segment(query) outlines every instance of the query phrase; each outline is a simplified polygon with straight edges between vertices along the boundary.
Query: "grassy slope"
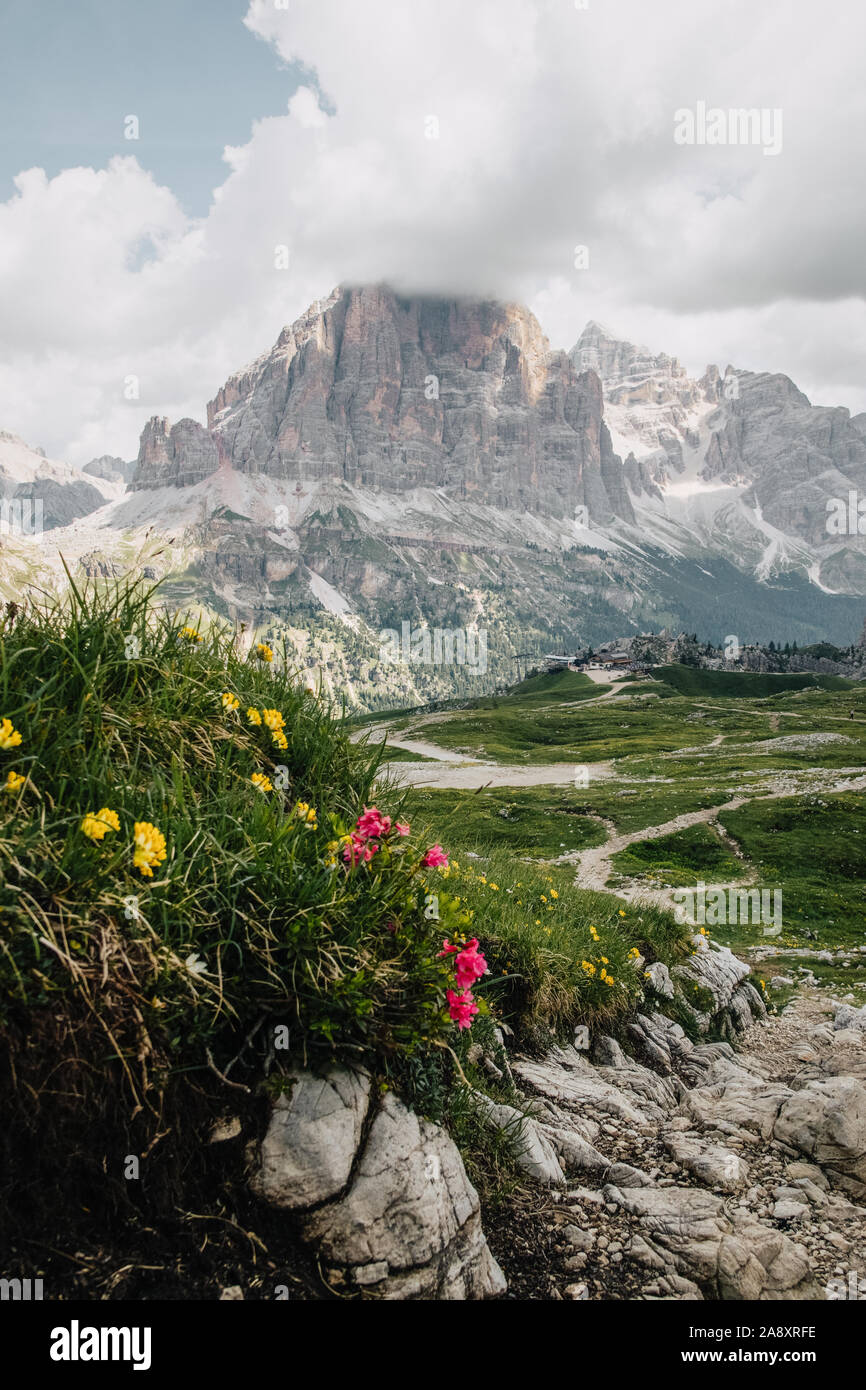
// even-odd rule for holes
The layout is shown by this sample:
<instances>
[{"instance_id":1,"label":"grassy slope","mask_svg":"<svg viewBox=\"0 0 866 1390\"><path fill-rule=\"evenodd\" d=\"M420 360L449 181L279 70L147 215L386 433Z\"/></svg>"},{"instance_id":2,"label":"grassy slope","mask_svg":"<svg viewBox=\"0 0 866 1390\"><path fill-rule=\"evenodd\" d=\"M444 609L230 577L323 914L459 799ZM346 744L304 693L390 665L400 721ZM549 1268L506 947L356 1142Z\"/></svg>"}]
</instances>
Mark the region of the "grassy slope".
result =
<instances>
[{"instance_id":1,"label":"grassy slope","mask_svg":"<svg viewBox=\"0 0 866 1390\"><path fill-rule=\"evenodd\" d=\"M0 712L23 737L0 753L0 778L11 771L27 780L0 800L0 1099L5 1118L0 1144L0 1210L17 1269L26 1269L47 1250L82 1251L84 1287L135 1297L151 1276L130 1272L116 1279L120 1253L136 1252L128 1271L151 1266L190 1290L201 1230L177 1213L207 1210L217 1190L230 1227L263 1230L245 1195L243 1144L265 1120L264 1096L280 1086L284 1060L363 1062L426 1112L450 1124L476 1177L490 1185L491 1144L481 1138L452 1056L473 1084L491 1086L467 1056L473 1039L492 1039L495 1022L508 1023L524 1046L538 1045L586 1020L613 1026L641 998L643 981L631 958L637 952L672 963L687 950L683 931L664 913L622 916L615 899L574 890L568 872L520 865L508 843L487 855L489 873L465 859L447 874L420 868L420 853L436 838L451 850L465 840L458 815L439 826L435 807L416 807L411 836L390 838L368 866L350 870L328 848L372 799L378 752L356 747L319 699L277 668L240 658L226 635L184 638L178 623L157 615L139 590L72 596L68 608L8 617L0 629ZM483 1009L469 1033L459 1034L444 1008L450 965L439 959L442 942L478 934L491 968L475 991ZM133 827L146 821L165 837L165 858L145 877L134 863ZM243 1116L244 1138L231 1147L201 1145L214 1116L226 1110ZM285 722L286 750L244 715L248 707L279 710ZM116 814L119 828L93 840L82 831L83 819L105 807ZM140 1154L148 1180L139 1188L123 1179L122 1159ZM562 822L592 834L563 794ZM264 795L250 781L256 771L274 784ZM221 1278L237 1252L220 1247ZM51 1267L57 1280L68 1275L62 1253ZM238 711L223 707L224 691L239 700ZM400 814L397 796L382 808Z\"/></svg>"},{"instance_id":2,"label":"grassy slope","mask_svg":"<svg viewBox=\"0 0 866 1390\"><path fill-rule=\"evenodd\" d=\"M857 684L840 677L806 673L790 674L709 670L676 664L657 667L653 673L654 677L683 695L695 696L702 695L722 697L758 698L780 693L812 688L835 691L855 688Z\"/></svg>"}]
</instances>

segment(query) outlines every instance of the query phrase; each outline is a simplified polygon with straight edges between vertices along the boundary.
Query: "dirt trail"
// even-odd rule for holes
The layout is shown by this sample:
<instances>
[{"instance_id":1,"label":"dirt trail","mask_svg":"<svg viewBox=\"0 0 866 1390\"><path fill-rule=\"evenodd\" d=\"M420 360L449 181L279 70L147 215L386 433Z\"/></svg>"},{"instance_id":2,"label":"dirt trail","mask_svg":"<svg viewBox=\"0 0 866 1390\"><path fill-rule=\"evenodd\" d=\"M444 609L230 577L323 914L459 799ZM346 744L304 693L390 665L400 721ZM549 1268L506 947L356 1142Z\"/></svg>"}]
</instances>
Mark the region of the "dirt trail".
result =
<instances>
[{"instance_id":1,"label":"dirt trail","mask_svg":"<svg viewBox=\"0 0 866 1390\"><path fill-rule=\"evenodd\" d=\"M474 790L484 787L523 787L575 785L576 763L562 763L535 765L511 765L467 760L464 756L454 754L452 758L438 760L436 764L406 762L386 764L388 772L396 781L416 787ZM601 762L587 766L589 785L615 777L612 762Z\"/></svg>"},{"instance_id":2,"label":"dirt trail","mask_svg":"<svg viewBox=\"0 0 866 1390\"><path fill-rule=\"evenodd\" d=\"M659 838L715 819L721 810L734 810L745 803L747 798L739 797L712 807L682 814L656 826L623 833L613 833L604 844L563 856L555 862L560 863L574 862L577 868L576 882L580 887L603 891L612 871L611 859L613 855L639 841ZM656 896L657 890L645 889L647 894ZM658 890L658 896L666 896L662 890Z\"/></svg>"},{"instance_id":3,"label":"dirt trail","mask_svg":"<svg viewBox=\"0 0 866 1390\"><path fill-rule=\"evenodd\" d=\"M749 796L739 796L712 807L680 815L658 825L619 834L609 822L603 822L610 833L604 844L580 851L574 851L553 861L557 863L575 863L577 871L574 884L582 888L611 892L628 901L639 899L665 907L672 906L672 888L655 889L642 883L628 881L613 889L605 887L613 871L612 856L638 841L660 838L698 824L715 821L721 812L735 810L749 801L787 798L792 794L790 787L775 779L767 791ZM823 792L866 789L866 775L821 786ZM746 877L741 877L733 882L706 885L707 889L743 888L754 881L754 870ZM718 833L736 853L736 848L722 826L718 826ZM819 774L829 770L809 768L808 772Z\"/></svg>"}]
</instances>

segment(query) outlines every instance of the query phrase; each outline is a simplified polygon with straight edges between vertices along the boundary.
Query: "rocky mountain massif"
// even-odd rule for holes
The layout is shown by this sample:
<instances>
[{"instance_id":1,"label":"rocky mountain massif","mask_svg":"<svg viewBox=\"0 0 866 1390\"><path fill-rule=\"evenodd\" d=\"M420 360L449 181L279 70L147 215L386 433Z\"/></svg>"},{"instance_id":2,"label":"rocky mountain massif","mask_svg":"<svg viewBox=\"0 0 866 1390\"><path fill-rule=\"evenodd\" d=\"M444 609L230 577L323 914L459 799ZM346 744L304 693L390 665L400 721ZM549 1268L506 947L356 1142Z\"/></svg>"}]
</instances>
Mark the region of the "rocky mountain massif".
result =
<instances>
[{"instance_id":1,"label":"rocky mountain massif","mask_svg":"<svg viewBox=\"0 0 866 1390\"><path fill-rule=\"evenodd\" d=\"M677 360L621 341L597 323L588 324L570 355L578 370L596 369L602 379L606 418L616 450L622 455L635 510L652 535L675 521L701 539L707 550L730 554L738 565L765 580L798 570L832 593L862 594L866 588L866 514L854 524L848 498L866 499L866 413L852 417L846 408L814 407L785 375L710 366L700 379L689 378ZM840 502L845 502L845 525L832 524Z\"/></svg>"},{"instance_id":2,"label":"rocky mountain massif","mask_svg":"<svg viewBox=\"0 0 866 1390\"><path fill-rule=\"evenodd\" d=\"M207 422L149 420L126 495L67 527L57 546L89 575L136 569L167 579L162 592L175 604L197 606L244 624L246 635L286 641L296 661L352 704L394 704L481 691L514 677L514 654L575 647L621 632L685 628L718 641L733 631L744 641L774 633L803 643L825 639L847 645L861 626L866 537L826 533L826 498L866 485L865 418L812 407L786 378L710 369L698 382L672 359L636 348L590 323L571 353L552 351L533 315L519 305L401 296L384 286L340 288L283 331L272 349L227 381L207 408ZM487 633L487 666L383 662L379 633L404 627ZM8 597L28 571L28 556L9 542L0 577ZM114 488L127 473L122 461L104 457L88 465L89 478Z\"/></svg>"}]
</instances>

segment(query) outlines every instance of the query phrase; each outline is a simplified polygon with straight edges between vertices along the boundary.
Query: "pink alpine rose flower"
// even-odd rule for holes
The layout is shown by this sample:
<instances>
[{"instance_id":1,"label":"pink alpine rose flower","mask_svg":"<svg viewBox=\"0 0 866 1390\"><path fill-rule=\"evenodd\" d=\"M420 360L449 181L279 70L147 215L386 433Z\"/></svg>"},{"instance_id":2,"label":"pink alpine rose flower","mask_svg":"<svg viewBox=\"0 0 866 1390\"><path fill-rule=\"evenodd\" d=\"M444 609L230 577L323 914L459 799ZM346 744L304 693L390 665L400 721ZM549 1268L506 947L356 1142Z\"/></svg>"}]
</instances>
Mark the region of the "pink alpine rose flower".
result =
<instances>
[{"instance_id":1,"label":"pink alpine rose flower","mask_svg":"<svg viewBox=\"0 0 866 1390\"><path fill-rule=\"evenodd\" d=\"M403 837L410 835L410 824L397 822L394 826L394 830L397 835Z\"/></svg>"},{"instance_id":2,"label":"pink alpine rose flower","mask_svg":"<svg viewBox=\"0 0 866 1390\"><path fill-rule=\"evenodd\" d=\"M485 957L478 950L478 939L472 939L466 947L457 954L455 962L455 980L458 987L462 990L470 987L489 970Z\"/></svg>"},{"instance_id":3,"label":"pink alpine rose flower","mask_svg":"<svg viewBox=\"0 0 866 1390\"><path fill-rule=\"evenodd\" d=\"M460 1030L471 1027L472 1018L479 1012L478 1006L473 999L471 993L467 990L459 994L450 988L446 993L450 1017L457 1025Z\"/></svg>"},{"instance_id":4,"label":"pink alpine rose flower","mask_svg":"<svg viewBox=\"0 0 866 1390\"><path fill-rule=\"evenodd\" d=\"M376 807L370 808L365 807L364 812L358 819L356 825L357 834L364 839L383 836L387 834L391 827L391 819L388 815L383 816Z\"/></svg>"},{"instance_id":5,"label":"pink alpine rose flower","mask_svg":"<svg viewBox=\"0 0 866 1390\"><path fill-rule=\"evenodd\" d=\"M342 853L345 861L353 866L362 861L368 863L379 849L378 845L369 843L356 834L353 834L351 841L345 845Z\"/></svg>"},{"instance_id":6,"label":"pink alpine rose flower","mask_svg":"<svg viewBox=\"0 0 866 1390\"><path fill-rule=\"evenodd\" d=\"M448 858L441 846L437 844L430 848L427 852L422 862L425 867L448 867Z\"/></svg>"}]
</instances>

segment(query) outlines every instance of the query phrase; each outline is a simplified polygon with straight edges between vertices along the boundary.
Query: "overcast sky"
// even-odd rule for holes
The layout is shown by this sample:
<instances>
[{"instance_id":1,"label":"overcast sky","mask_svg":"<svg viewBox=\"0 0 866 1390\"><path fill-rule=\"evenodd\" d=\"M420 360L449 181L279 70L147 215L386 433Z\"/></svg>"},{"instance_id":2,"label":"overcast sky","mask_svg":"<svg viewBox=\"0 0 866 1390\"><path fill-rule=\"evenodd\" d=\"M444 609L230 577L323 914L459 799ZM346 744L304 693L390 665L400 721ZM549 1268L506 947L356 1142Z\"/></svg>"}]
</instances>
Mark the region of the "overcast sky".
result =
<instances>
[{"instance_id":1,"label":"overcast sky","mask_svg":"<svg viewBox=\"0 0 866 1390\"><path fill-rule=\"evenodd\" d=\"M228 374L272 345L282 326L341 281L387 280L408 291L495 295L529 303L554 347L570 347L590 317L701 372L708 362L789 373L814 402L866 410L866 179L865 11L857 0L730 0L587 0L352 0L80 0L0 0L0 206L0 427L78 464L102 452L134 457L142 424L152 414L204 419L204 406ZM781 151L766 155L761 145L681 145L674 140L675 111L711 107L781 110ZM588 247L589 268L574 268L576 246ZM276 246L288 246L288 269L275 266ZM135 376L140 398L125 399L125 382Z\"/></svg>"}]
</instances>

